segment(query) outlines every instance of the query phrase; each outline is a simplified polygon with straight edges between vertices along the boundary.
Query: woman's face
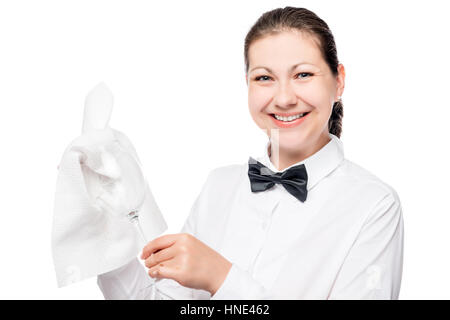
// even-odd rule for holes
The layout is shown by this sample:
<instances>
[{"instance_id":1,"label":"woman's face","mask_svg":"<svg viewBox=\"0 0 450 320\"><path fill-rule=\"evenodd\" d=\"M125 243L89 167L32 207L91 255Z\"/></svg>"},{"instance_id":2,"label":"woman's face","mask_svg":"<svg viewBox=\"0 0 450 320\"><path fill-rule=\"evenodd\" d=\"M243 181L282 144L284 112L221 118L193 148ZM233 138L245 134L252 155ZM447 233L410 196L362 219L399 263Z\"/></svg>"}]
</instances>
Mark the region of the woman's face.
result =
<instances>
[{"instance_id":1,"label":"woman's face","mask_svg":"<svg viewBox=\"0 0 450 320\"><path fill-rule=\"evenodd\" d=\"M296 153L300 150L313 150L316 144L328 142L328 123L332 110L333 104L342 93L344 85L344 72L343 65L339 65L340 76L335 77L322 57L318 46L312 38L306 34L294 31L286 31L275 35L271 35L253 42L250 46L248 54L249 60L249 69L246 79L248 87L248 100L250 113L254 121L261 129L265 129L270 138L271 129L278 129L279 148L287 152ZM295 115L308 112L305 117L290 121L276 120L275 115L284 116Z\"/></svg>"}]
</instances>

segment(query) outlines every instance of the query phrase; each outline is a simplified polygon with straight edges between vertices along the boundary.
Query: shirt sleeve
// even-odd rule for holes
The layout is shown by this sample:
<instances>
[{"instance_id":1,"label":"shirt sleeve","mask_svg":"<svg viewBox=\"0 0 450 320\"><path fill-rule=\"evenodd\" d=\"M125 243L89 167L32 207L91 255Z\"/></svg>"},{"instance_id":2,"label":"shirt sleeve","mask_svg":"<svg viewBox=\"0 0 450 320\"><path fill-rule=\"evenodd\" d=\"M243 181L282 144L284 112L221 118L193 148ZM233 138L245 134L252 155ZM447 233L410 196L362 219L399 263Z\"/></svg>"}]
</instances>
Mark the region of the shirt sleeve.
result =
<instances>
[{"instance_id":1,"label":"shirt sleeve","mask_svg":"<svg viewBox=\"0 0 450 320\"><path fill-rule=\"evenodd\" d=\"M136 257L126 264L107 273L101 274L97 276L97 284L107 300L182 300L197 300L210 299L210 293L204 290L188 288L171 279L160 279L157 281L149 276L144 265ZM183 233L189 233L195 236L196 232L195 228L198 208L208 184L205 183L200 193L196 199L184 224L180 232Z\"/></svg>"},{"instance_id":2,"label":"shirt sleeve","mask_svg":"<svg viewBox=\"0 0 450 320\"><path fill-rule=\"evenodd\" d=\"M368 217L359 234L343 263L327 299L357 299L361 300L368 299L398 299L401 284L403 261L403 221L401 204L397 193L393 190L376 205Z\"/></svg>"},{"instance_id":3,"label":"shirt sleeve","mask_svg":"<svg viewBox=\"0 0 450 320\"><path fill-rule=\"evenodd\" d=\"M224 281L215 294L211 296L210 300L256 300L269 299L267 290L260 282L253 278L251 274L234 263L233 263Z\"/></svg>"}]
</instances>

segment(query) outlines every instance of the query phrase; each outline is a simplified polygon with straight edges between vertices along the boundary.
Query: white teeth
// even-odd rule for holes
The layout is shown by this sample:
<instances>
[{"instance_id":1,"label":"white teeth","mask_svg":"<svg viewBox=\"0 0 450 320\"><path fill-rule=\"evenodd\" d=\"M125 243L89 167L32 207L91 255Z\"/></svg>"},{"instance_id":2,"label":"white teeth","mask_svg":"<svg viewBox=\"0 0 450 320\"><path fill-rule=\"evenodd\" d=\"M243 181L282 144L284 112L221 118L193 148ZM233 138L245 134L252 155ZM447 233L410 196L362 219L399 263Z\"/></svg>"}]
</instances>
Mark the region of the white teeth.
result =
<instances>
[{"instance_id":1,"label":"white teeth","mask_svg":"<svg viewBox=\"0 0 450 320\"><path fill-rule=\"evenodd\" d=\"M286 117L280 116L279 116L275 114L274 115L277 120L286 121L291 121L299 118L303 116L304 114L305 113L300 113L300 114L293 116Z\"/></svg>"}]
</instances>

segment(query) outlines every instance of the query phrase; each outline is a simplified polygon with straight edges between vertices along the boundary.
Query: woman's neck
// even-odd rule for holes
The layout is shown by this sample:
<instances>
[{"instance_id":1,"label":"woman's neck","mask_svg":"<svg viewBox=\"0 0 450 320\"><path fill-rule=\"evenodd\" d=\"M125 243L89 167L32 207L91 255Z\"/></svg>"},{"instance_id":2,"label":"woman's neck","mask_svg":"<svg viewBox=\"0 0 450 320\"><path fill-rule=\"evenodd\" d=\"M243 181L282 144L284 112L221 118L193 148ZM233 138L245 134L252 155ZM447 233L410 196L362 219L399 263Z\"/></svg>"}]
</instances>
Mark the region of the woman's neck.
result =
<instances>
[{"instance_id":1,"label":"woman's neck","mask_svg":"<svg viewBox=\"0 0 450 320\"><path fill-rule=\"evenodd\" d=\"M276 156L277 152L272 152L272 142L268 146L268 152L270 160L274 166L279 172L309 157L318 151L326 145L331 139L328 135L326 136L321 135L317 142L312 145L307 147L303 149L298 152L293 152L282 148L278 148L278 157Z\"/></svg>"}]
</instances>

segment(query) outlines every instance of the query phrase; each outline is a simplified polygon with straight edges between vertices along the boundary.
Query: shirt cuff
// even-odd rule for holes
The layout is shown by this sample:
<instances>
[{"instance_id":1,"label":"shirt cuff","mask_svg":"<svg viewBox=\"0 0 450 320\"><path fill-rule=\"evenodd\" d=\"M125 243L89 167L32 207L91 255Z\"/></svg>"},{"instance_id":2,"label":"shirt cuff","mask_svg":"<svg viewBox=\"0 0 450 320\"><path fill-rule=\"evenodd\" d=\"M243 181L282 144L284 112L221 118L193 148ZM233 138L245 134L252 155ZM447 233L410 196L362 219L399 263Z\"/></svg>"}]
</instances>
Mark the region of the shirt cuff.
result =
<instances>
[{"instance_id":1,"label":"shirt cuff","mask_svg":"<svg viewBox=\"0 0 450 320\"><path fill-rule=\"evenodd\" d=\"M236 264L232 263L232 265L224 281L215 294L211 296L211 300L242 300L263 299L266 293L265 288L255 279L252 276L249 272L244 270Z\"/></svg>"}]
</instances>

